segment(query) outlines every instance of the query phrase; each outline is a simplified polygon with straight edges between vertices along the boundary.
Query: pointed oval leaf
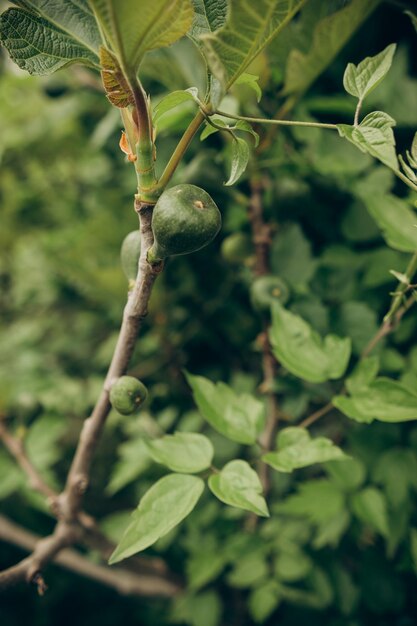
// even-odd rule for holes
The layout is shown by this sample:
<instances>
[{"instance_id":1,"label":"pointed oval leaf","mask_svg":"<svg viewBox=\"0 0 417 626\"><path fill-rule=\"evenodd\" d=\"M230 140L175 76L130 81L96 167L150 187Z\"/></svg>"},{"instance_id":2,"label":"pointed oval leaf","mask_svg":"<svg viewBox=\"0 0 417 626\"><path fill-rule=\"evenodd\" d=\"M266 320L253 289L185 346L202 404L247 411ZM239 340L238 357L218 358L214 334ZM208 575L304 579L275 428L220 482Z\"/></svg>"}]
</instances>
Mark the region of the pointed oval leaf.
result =
<instances>
[{"instance_id":1,"label":"pointed oval leaf","mask_svg":"<svg viewBox=\"0 0 417 626\"><path fill-rule=\"evenodd\" d=\"M160 100L154 109L153 116L153 121L156 126L160 118L166 113L177 106L187 101L195 102L198 95L198 91L196 87L185 90L180 90L172 92Z\"/></svg>"},{"instance_id":2,"label":"pointed oval leaf","mask_svg":"<svg viewBox=\"0 0 417 626\"><path fill-rule=\"evenodd\" d=\"M351 397L339 396L333 399L333 404L349 417L358 421L365 422L369 422L375 419L385 422L401 422L415 420L417 419L417 394L397 381L384 377L380 377L366 387L354 393Z\"/></svg>"},{"instance_id":3,"label":"pointed oval leaf","mask_svg":"<svg viewBox=\"0 0 417 626\"><path fill-rule=\"evenodd\" d=\"M150 455L155 461L164 465L173 471L185 473L197 473L210 467L214 452L213 447L209 439L203 435L196 433L186 433L178 432L173 435L167 435L159 439L147 441L146 445Z\"/></svg>"},{"instance_id":4,"label":"pointed oval leaf","mask_svg":"<svg viewBox=\"0 0 417 626\"><path fill-rule=\"evenodd\" d=\"M145 52L172 44L187 32L193 20L193 9L191 0L141 0L140 5L134 0L90 0L91 5L100 24L113 50L117 55L124 69L129 74L135 74Z\"/></svg>"},{"instance_id":5,"label":"pointed oval leaf","mask_svg":"<svg viewBox=\"0 0 417 626\"><path fill-rule=\"evenodd\" d=\"M193 509L197 503L204 489L204 482L198 477L180 474L171 474L161 479L150 488L142 498L137 509L132 513L132 520L115 550L109 560L109 564L113 564L147 548L169 532L183 520Z\"/></svg>"},{"instance_id":6,"label":"pointed oval leaf","mask_svg":"<svg viewBox=\"0 0 417 626\"><path fill-rule=\"evenodd\" d=\"M407 252L415 252L417 249L417 216L404 200L391 194L368 194L360 196L369 212L381 229L385 240L390 247L396 250Z\"/></svg>"},{"instance_id":7,"label":"pointed oval leaf","mask_svg":"<svg viewBox=\"0 0 417 626\"><path fill-rule=\"evenodd\" d=\"M341 124L338 125L338 131L341 136L347 139L363 152L367 153L376 158L395 171L398 171L399 166L395 148L395 137L392 128L397 123L387 114L380 111L376 111L367 115L358 126L352 126Z\"/></svg>"},{"instance_id":8,"label":"pointed oval leaf","mask_svg":"<svg viewBox=\"0 0 417 626\"><path fill-rule=\"evenodd\" d=\"M246 169L249 159L250 154L249 147L247 143L244 139L234 136L232 147L232 159L230 176L228 180L225 184L227 186L231 186L239 179Z\"/></svg>"},{"instance_id":9,"label":"pointed oval leaf","mask_svg":"<svg viewBox=\"0 0 417 626\"><path fill-rule=\"evenodd\" d=\"M333 335L326 336L324 341L315 333L310 325L300 317L284 309L278 302L272 308L272 324L270 332L270 337L274 354L279 361L294 375L311 382L317 383L341 377L346 369L351 353L351 342L349 338L343 339Z\"/></svg>"},{"instance_id":10,"label":"pointed oval leaf","mask_svg":"<svg viewBox=\"0 0 417 626\"><path fill-rule=\"evenodd\" d=\"M290 427L282 430L278 437L278 446L279 450L276 452L270 452L262 456L263 461L278 471L285 472L291 472L295 469L309 466L318 463L323 463L327 461L344 460L348 457L330 439L323 437L311 439L307 430L299 427Z\"/></svg>"},{"instance_id":11,"label":"pointed oval leaf","mask_svg":"<svg viewBox=\"0 0 417 626\"><path fill-rule=\"evenodd\" d=\"M223 468L219 474L212 475L209 479L209 487L215 496L223 502L229 505L251 511L260 516L268 517L269 514L266 502L262 495L262 486L258 475L249 465L246 461L240 460L235 460L230 462Z\"/></svg>"},{"instance_id":12,"label":"pointed oval leaf","mask_svg":"<svg viewBox=\"0 0 417 626\"><path fill-rule=\"evenodd\" d=\"M78 62L93 66L98 66L98 59L96 54L50 22L25 10L10 8L0 16L0 42L4 45L13 61L21 68L35 75L44 75L52 73L70 64Z\"/></svg>"},{"instance_id":13,"label":"pointed oval leaf","mask_svg":"<svg viewBox=\"0 0 417 626\"><path fill-rule=\"evenodd\" d=\"M356 66L349 62L344 74L343 81L344 88L347 92L361 100L371 93L384 78L391 67L392 61L396 48L396 44L391 44L378 54L372 57L368 57Z\"/></svg>"},{"instance_id":14,"label":"pointed oval leaf","mask_svg":"<svg viewBox=\"0 0 417 626\"><path fill-rule=\"evenodd\" d=\"M223 435L236 442L249 445L255 443L264 421L264 404L249 394L238 395L229 387L223 383L215 384L203 377L186 373L186 378L193 392L194 399L202 415L210 424L214 428Z\"/></svg>"}]
</instances>

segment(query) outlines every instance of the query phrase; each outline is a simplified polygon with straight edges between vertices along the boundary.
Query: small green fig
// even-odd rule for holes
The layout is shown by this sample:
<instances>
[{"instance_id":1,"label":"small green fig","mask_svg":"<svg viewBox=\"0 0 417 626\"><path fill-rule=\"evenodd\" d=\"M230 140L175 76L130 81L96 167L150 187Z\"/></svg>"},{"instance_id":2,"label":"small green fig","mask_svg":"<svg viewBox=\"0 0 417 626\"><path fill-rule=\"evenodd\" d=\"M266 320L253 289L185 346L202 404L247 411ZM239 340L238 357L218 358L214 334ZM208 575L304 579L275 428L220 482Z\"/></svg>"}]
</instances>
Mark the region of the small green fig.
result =
<instances>
[{"instance_id":1,"label":"small green fig","mask_svg":"<svg viewBox=\"0 0 417 626\"><path fill-rule=\"evenodd\" d=\"M277 276L269 275L258 277L253 283L252 282L250 293L252 305L257 310L261 312L269 312L270 308L273 303L277 301L284 305L289 299L289 289L285 282Z\"/></svg>"},{"instance_id":2,"label":"small green fig","mask_svg":"<svg viewBox=\"0 0 417 626\"><path fill-rule=\"evenodd\" d=\"M114 409L123 415L130 415L136 413L147 398L147 390L144 384L139 380L131 376L122 376L115 381L110 390L110 401Z\"/></svg>"},{"instance_id":3,"label":"small green fig","mask_svg":"<svg viewBox=\"0 0 417 626\"><path fill-rule=\"evenodd\" d=\"M139 230L134 230L125 237L122 244L120 253L122 269L129 283L130 288L135 282L138 270L138 264L140 255L141 243L141 236Z\"/></svg>"},{"instance_id":4,"label":"small green fig","mask_svg":"<svg viewBox=\"0 0 417 626\"><path fill-rule=\"evenodd\" d=\"M253 245L250 236L244 233L237 232L230 235L223 240L221 247L221 254L224 260L230 263L237 264L244 263L253 253Z\"/></svg>"},{"instance_id":5,"label":"small green fig","mask_svg":"<svg viewBox=\"0 0 417 626\"><path fill-rule=\"evenodd\" d=\"M219 232L221 225L221 216L219 210L209 194L199 187L189 184L180 184L165 191L158 200L154 208L152 220L152 228L154 236L154 243L148 251L148 261L151 263L160 261L169 256L188 254L198 250L209 244Z\"/></svg>"}]
</instances>

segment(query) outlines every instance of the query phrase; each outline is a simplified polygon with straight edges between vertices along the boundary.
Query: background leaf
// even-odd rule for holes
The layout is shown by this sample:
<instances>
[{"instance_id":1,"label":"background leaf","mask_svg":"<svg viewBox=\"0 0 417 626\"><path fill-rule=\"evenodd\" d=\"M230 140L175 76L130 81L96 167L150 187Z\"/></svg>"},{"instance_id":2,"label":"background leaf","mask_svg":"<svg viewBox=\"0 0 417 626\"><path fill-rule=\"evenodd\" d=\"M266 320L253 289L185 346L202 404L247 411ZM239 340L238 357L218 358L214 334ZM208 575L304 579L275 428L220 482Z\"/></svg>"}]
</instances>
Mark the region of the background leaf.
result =
<instances>
[{"instance_id":1,"label":"background leaf","mask_svg":"<svg viewBox=\"0 0 417 626\"><path fill-rule=\"evenodd\" d=\"M369 386L356 390L351 397L337 396L333 399L333 404L349 417L358 421L369 422L375 419L386 422L399 422L413 420L417 419L417 395L401 384L397 381L384 377L380 377L369 384Z\"/></svg>"},{"instance_id":2,"label":"background leaf","mask_svg":"<svg viewBox=\"0 0 417 626\"><path fill-rule=\"evenodd\" d=\"M262 456L262 460L276 470L282 472L291 472L295 469L308 466L317 463L322 463L333 460L344 460L346 456L341 449L334 445L332 441L325 437L319 437L312 440L307 430L299 427L289 427L282 430L279 434L277 440L278 452L270 452Z\"/></svg>"},{"instance_id":3,"label":"background leaf","mask_svg":"<svg viewBox=\"0 0 417 626\"><path fill-rule=\"evenodd\" d=\"M262 493L262 486L259 478L256 472L251 468L247 462L240 460L230 461L219 473L212 475L209 479L209 487L217 498L229 505L251 511L261 516L268 517L269 513L265 500L260 494Z\"/></svg>"},{"instance_id":4,"label":"background leaf","mask_svg":"<svg viewBox=\"0 0 417 626\"><path fill-rule=\"evenodd\" d=\"M407 252L414 252L417 248L417 215L410 209L405 201L391 194L374 194L363 196L363 200L369 212L381 229L384 237L388 245L396 250Z\"/></svg>"},{"instance_id":5,"label":"background leaf","mask_svg":"<svg viewBox=\"0 0 417 626\"><path fill-rule=\"evenodd\" d=\"M313 29L311 46L306 50L299 49L297 45L290 51L286 65L284 91L285 95L294 94L300 94L307 90L310 86L330 63L356 30L366 19L379 4L379 0L353 0L336 11L320 19L323 3L318 0L315 7L313 2L308 2L300 17L303 21L303 14L307 13L306 30L309 38ZM287 43L291 45L291 40Z\"/></svg>"},{"instance_id":6,"label":"background leaf","mask_svg":"<svg viewBox=\"0 0 417 626\"><path fill-rule=\"evenodd\" d=\"M245 444L251 444L255 442L264 418L264 408L261 402L248 394L237 394L229 387L223 383L214 384L210 381L200 376L194 376L186 373L187 380L193 391L194 400L203 416L217 431L232 440Z\"/></svg>"},{"instance_id":7,"label":"background leaf","mask_svg":"<svg viewBox=\"0 0 417 626\"><path fill-rule=\"evenodd\" d=\"M314 331L311 326L300 317L286 310L280 304L275 304L272 308L272 324L270 335L273 351L276 357L292 374L308 381L317 383L342 376L347 366L351 351L351 343L348 338L342 339L333 335L327 335L323 341Z\"/></svg>"},{"instance_id":8,"label":"background leaf","mask_svg":"<svg viewBox=\"0 0 417 626\"><path fill-rule=\"evenodd\" d=\"M146 441L147 448L153 460L166 466L173 471L185 473L196 473L208 468L211 463L214 451L211 442L203 435L196 433L182 433L178 432L173 435L167 435L159 439Z\"/></svg>"}]
</instances>

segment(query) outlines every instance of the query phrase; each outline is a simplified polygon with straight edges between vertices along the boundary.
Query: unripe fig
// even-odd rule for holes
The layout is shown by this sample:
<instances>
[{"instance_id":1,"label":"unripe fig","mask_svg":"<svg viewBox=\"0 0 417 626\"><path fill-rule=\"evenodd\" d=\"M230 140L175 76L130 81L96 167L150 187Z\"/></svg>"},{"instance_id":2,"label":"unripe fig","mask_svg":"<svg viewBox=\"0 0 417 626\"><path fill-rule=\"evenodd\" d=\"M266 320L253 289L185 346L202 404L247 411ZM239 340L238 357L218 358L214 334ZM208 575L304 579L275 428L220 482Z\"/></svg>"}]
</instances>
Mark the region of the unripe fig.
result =
<instances>
[{"instance_id":1,"label":"unripe fig","mask_svg":"<svg viewBox=\"0 0 417 626\"><path fill-rule=\"evenodd\" d=\"M230 263L234 263L239 264L244 263L253 252L253 245L250 236L244 233L237 232L230 235L223 240L221 247L221 254L224 260Z\"/></svg>"},{"instance_id":2,"label":"unripe fig","mask_svg":"<svg viewBox=\"0 0 417 626\"><path fill-rule=\"evenodd\" d=\"M289 299L289 290L285 282L280 277L269 275L258 277L252 284L250 294L253 307L260 312L269 312L271 305L275 302L279 302L284 305Z\"/></svg>"},{"instance_id":3,"label":"unripe fig","mask_svg":"<svg viewBox=\"0 0 417 626\"><path fill-rule=\"evenodd\" d=\"M160 261L169 256L188 254L198 250L209 244L219 232L221 225L221 215L216 205L207 192L197 186L189 184L180 184L165 191L158 200L154 208L152 220L152 228L154 236L154 243L148 251L148 261L152 263Z\"/></svg>"},{"instance_id":4,"label":"unripe fig","mask_svg":"<svg viewBox=\"0 0 417 626\"><path fill-rule=\"evenodd\" d=\"M138 264L140 255L141 243L141 236L139 230L134 230L127 235L123 241L120 254L122 269L129 283L129 288L135 282L138 270Z\"/></svg>"},{"instance_id":5,"label":"unripe fig","mask_svg":"<svg viewBox=\"0 0 417 626\"><path fill-rule=\"evenodd\" d=\"M144 384L139 380L131 376L122 376L115 381L110 390L110 401L114 409L124 415L129 415L137 412L146 399L147 397L147 390Z\"/></svg>"}]
</instances>

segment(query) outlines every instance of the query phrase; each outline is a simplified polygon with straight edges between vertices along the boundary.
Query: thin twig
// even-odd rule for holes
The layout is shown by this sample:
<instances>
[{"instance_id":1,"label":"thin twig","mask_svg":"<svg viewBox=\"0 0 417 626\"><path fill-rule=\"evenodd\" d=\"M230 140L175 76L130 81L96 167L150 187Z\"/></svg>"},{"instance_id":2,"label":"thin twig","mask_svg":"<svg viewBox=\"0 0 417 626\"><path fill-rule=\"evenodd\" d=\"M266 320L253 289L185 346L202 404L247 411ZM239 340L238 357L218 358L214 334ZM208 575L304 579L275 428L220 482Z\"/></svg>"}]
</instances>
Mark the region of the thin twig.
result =
<instances>
[{"instance_id":1,"label":"thin twig","mask_svg":"<svg viewBox=\"0 0 417 626\"><path fill-rule=\"evenodd\" d=\"M0 419L0 438L9 452L15 459L28 478L30 487L37 491L46 497L53 510L58 494L45 482L40 474L27 455L22 439L12 435L7 428L5 422L5 418Z\"/></svg>"},{"instance_id":2,"label":"thin twig","mask_svg":"<svg viewBox=\"0 0 417 626\"><path fill-rule=\"evenodd\" d=\"M314 412L297 425L301 428L306 428L308 427L319 419L327 414L334 408L333 404L330 402Z\"/></svg>"},{"instance_id":3,"label":"thin twig","mask_svg":"<svg viewBox=\"0 0 417 626\"><path fill-rule=\"evenodd\" d=\"M278 423L279 410L277 396L274 390L274 385L278 364L272 353L269 338L269 323L265 321L263 332L261 336L263 381L260 387L267 397L267 415L265 427L259 439L261 445L265 451L271 450ZM261 180L253 179L251 183L251 199L248 208L248 213L255 250L255 275L260 276L270 274L270 262L271 230L269 225L265 223L263 212L262 197L263 185ZM265 463L259 463L260 478L265 494L270 490L270 469Z\"/></svg>"},{"instance_id":4,"label":"thin twig","mask_svg":"<svg viewBox=\"0 0 417 626\"><path fill-rule=\"evenodd\" d=\"M250 123L257 123L269 125L283 126L304 127L320 128L325 129L338 130L337 124L302 121L278 119L262 118L244 116L232 114L219 110L217 110L213 113L228 118L238 120L246 121Z\"/></svg>"},{"instance_id":5,"label":"thin twig","mask_svg":"<svg viewBox=\"0 0 417 626\"><path fill-rule=\"evenodd\" d=\"M114 589L119 593L125 595L150 596L158 596L171 597L180 591L181 587L176 583L163 577L146 574L138 574L122 568L109 568L93 563L76 551L71 549L64 549L53 558L53 562L84 577L94 580ZM24 529L4 516L0 514L0 539L30 552L40 543L40 537L35 534ZM5 588L20 581L26 581L26 568L27 558L8 570L8 574L0 574L0 588ZM38 588L43 580L39 577L34 581Z\"/></svg>"}]
</instances>

